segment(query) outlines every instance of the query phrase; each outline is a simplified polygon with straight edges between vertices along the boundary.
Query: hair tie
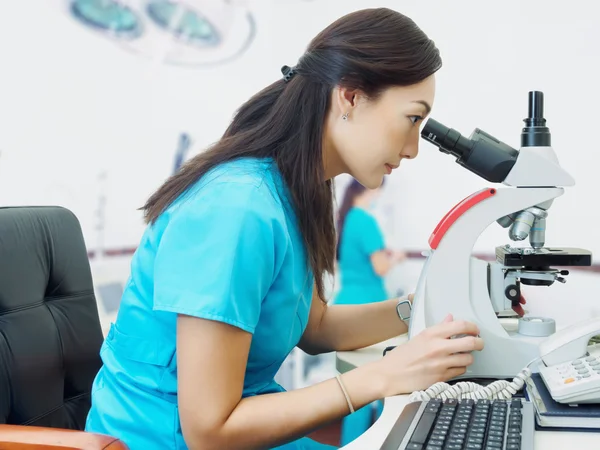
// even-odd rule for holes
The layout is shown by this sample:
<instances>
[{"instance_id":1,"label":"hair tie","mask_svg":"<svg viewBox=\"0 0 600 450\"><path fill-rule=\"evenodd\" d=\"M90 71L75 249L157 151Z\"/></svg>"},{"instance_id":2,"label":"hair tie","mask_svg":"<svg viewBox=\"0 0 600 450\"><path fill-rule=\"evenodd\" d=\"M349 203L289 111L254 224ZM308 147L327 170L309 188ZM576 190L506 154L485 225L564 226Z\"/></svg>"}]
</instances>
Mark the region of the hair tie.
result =
<instances>
[{"instance_id":1,"label":"hair tie","mask_svg":"<svg viewBox=\"0 0 600 450\"><path fill-rule=\"evenodd\" d=\"M286 83L291 80L291 79L296 73L295 68L284 65L281 69L281 71L283 75L283 79Z\"/></svg>"}]
</instances>

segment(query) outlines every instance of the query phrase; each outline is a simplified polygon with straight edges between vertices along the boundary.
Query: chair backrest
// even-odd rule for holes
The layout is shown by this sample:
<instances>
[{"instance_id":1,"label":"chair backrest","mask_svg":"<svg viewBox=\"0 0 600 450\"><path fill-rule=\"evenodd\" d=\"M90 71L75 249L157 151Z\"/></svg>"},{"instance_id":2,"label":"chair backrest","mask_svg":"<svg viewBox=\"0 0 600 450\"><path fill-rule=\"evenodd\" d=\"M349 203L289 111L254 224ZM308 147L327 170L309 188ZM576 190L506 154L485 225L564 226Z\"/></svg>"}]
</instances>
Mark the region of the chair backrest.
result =
<instances>
[{"instance_id":1,"label":"chair backrest","mask_svg":"<svg viewBox=\"0 0 600 450\"><path fill-rule=\"evenodd\" d=\"M94 292L88 257L79 221L69 210L59 207L12 207L0 208L0 424L26 425L83 430L90 405L90 393L93 380L101 365L99 353L103 339Z\"/></svg>"}]
</instances>

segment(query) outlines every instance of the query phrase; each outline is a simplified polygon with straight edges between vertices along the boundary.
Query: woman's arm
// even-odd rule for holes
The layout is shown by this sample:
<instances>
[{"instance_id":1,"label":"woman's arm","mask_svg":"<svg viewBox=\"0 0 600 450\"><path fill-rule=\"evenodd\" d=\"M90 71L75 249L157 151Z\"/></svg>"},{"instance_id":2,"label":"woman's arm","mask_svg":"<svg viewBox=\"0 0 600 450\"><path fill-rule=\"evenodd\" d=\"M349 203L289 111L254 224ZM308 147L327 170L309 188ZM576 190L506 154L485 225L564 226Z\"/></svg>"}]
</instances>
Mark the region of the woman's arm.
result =
<instances>
[{"instance_id":1,"label":"woman's arm","mask_svg":"<svg viewBox=\"0 0 600 450\"><path fill-rule=\"evenodd\" d=\"M408 329L407 325L399 318L395 308L399 299L392 299L380 302L352 305L328 305L320 299L314 290L308 325L298 347L310 354L316 354L334 351L346 351L366 347L406 333ZM408 297L412 300L412 294Z\"/></svg>"},{"instance_id":2,"label":"woman's arm","mask_svg":"<svg viewBox=\"0 0 600 450\"><path fill-rule=\"evenodd\" d=\"M185 441L190 449L261 449L273 447L298 438L325 424L349 414L349 407L343 392L335 379L291 392L265 394L241 399L246 363L252 335L242 330L219 322L179 315L177 325L178 399L180 420ZM483 349L483 341L475 336L480 332L474 324L462 321L455 321L449 316L443 323L430 327L405 344L401 345L380 359L341 375L353 407L357 409L377 399L424 389L439 381L445 381L465 373L466 367L474 362L471 352ZM458 334L470 336L459 339L448 339Z\"/></svg>"},{"instance_id":3,"label":"woman's arm","mask_svg":"<svg viewBox=\"0 0 600 450\"><path fill-rule=\"evenodd\" d=\"M246 449L270 448L298 438L329 422L340 418L349 413L349 407L337 380L333 379L297 391L262 395L241 399L246 365L252 335L238 328L219 322L179 315L177 325L178 401L183 436L189 448L206 450L227 448ZM355 410L386 395L382 372L375 363L344 374L342 378Z\"/></svg>"}]
</instances>

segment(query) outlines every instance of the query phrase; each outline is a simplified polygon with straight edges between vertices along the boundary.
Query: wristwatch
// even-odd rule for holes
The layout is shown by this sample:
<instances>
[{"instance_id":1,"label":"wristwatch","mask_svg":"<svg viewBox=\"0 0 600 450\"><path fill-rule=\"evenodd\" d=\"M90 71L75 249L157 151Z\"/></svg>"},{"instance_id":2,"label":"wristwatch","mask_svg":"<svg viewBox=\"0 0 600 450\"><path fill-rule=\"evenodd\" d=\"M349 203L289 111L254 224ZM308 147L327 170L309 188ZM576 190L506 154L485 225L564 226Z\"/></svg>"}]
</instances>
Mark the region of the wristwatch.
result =
<instances>
[{"instance_id":1,"label":"wristwatch","mask_svg":"<svg viewBox=\"0 0 600 450\"><path fill-rule=\"evenodd\" d=\"M407 325L411 315L412 305L408 299L404 297L399 300L396 306L396 311L400 320L404 321Z\"/></svg>"}]
</instances>

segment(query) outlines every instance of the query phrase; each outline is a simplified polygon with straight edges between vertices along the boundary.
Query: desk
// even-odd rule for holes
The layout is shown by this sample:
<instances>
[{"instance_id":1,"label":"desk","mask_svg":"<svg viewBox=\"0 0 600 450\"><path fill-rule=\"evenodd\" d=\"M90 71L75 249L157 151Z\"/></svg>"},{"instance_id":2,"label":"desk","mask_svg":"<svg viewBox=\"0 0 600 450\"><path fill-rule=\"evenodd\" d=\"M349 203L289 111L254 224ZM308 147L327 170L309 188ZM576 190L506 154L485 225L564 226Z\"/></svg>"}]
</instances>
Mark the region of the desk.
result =
<instances>
[{"instance_id":1,"label":"desk","mask_svg":"<svg viewBox=\"0 0 600 450\"><path fill-rule=\"evenodd\" d=\"M384 408L380 417L373 426L357 439L341 448L345 450L375 450L379 449L408 401L408 395L402 395L384 399ZM572 449L583 450L600 448L600 433L562 432L548 432L536 431L534 439L536 450L547 450ZM336 369L342 373L374 360L381 358L383 350L388 346L401 344L407 340L406 335L360 350L349 352L337 352L336 357Z\"/></svg>"}]
</instances>

